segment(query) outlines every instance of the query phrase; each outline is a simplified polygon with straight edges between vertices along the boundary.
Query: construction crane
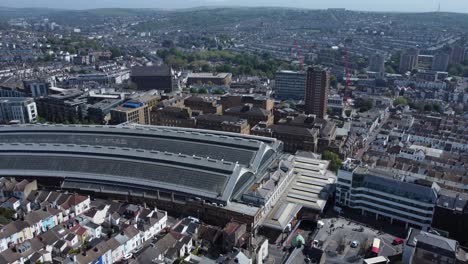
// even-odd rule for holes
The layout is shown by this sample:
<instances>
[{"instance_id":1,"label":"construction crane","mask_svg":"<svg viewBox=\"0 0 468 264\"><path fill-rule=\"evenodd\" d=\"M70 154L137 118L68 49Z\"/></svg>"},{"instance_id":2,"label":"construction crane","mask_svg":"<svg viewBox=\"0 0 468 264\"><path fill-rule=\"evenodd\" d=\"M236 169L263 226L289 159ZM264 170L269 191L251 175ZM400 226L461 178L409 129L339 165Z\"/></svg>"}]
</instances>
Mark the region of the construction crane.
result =
<instances>
[{"instance_id":1,"label":"construction crane","mask_svg":"<svg viewBox=\"0 0 468 264\"><path fill-rule=\"evenodd\" d=\"M304 64L303 59L301 55L298 43L296 39L294 40L294 44L296 52L296 56L298 59L301 72L304 68Z\"/></svg>"}]
</instances>

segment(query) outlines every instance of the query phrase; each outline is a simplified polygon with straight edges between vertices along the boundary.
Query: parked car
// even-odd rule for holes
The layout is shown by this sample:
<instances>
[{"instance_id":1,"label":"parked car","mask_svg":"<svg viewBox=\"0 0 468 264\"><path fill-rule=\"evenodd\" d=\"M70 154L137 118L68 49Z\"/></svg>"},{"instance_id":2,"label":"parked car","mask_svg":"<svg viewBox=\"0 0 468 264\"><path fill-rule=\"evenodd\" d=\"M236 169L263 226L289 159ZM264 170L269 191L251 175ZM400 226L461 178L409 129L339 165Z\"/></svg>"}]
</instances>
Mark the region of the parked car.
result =
<instances>
[{"instance_id":1,"label":"parked car","mask_svg":"<svg viewBox=\"0 0 468 264\"><path fill-rule=\"evenodd\" d=\"M319 241L317 240L313 240L312 243L312 247L317 248L319 247Z\"/></svg>"},{"instance_id":2,"label":"parked car","mask_svg":"<svg viewBox=\"0 0 468 264\"><path fill-rule=\"evenodd\" d=\"M133 253L137 253L141 251L143 249L143 245L140 245L136 247L133 251Z\"/></svg>"},{"instance_id":3,"label":"parked car","mask_svg":"<svg viewBox=\"0 0 468 264\"><path fill-rule=\"evenodd\" d=\"M403 239L399 238L395 238L392 243L394 245L398 245L403 244L404 240L403 242Z\"/></svg>"},{"instance_id":4,"label":"parked car","mask_svg":"<svg viewBox=\"0 0 468 264\"><path fill-rule=\"evenodd\" d=\"M123 260L128 260L132 258L133 256L133 254L131 253L127 253L129 254L124 255Z\"/></svg>"},{"instance_id":5,"label":"parked car","mask_svg":"<svg viewBox=\"0 0 468 264\"><path fill-rule=\"evenodd\" d=\"M351 242L350 247L353 248L357 248L359 246L359 242L355 240Z\"/></svg>"}]
</instances>

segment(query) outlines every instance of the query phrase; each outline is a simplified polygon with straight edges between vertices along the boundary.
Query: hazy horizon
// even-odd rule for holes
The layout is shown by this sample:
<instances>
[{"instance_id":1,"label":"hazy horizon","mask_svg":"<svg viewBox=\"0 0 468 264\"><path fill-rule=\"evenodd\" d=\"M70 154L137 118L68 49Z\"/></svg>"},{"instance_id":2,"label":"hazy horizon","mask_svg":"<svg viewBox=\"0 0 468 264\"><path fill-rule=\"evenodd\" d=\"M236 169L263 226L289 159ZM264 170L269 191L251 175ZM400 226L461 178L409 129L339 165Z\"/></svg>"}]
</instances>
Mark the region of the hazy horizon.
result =
<instances>
[{"instance_id":1,"label":"hazy horizon","mask_svg":"<svg viewBox=\"0 0 468 264\"><path fill-rule=\"evenodd\" d=\"M159 0L82 0L78 1L60 0L3 0L0 4L0 6L21 8L30 7L68 9L120 8L154 8L171 9L190 8L204 6L238 6L255 7L268 6L317 9L336 8L344 8L352 10L373 11L412 12L426 12L437 11L440 3L440 10L448 12L468 13L468 0L398 0L329 0L325 1L309 0L296 0L292 2L281 0L176 0L167 1Z\"/></svg>"}]
</instances>

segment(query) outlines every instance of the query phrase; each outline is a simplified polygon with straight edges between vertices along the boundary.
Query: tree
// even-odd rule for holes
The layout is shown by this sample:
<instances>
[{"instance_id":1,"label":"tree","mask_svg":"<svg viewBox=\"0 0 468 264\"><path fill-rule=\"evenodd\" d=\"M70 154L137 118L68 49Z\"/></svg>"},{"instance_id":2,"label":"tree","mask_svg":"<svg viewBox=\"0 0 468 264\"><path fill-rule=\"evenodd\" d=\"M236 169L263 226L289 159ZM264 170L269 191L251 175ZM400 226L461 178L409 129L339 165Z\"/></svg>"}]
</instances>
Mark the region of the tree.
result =
<instances>
[{"instance_id":1,"label":"tree","mask_svg":"<svg viewBox=\"0 0 468 264\"><path fill-rule=\"evenodd\" d=\"M367 99L357 98L355 102L355 106L360 109L358 110L361 112L365 112L373 108L373 101L371 99Z\"/></svg>"},{"instance_id":2,"label":"tree","mask_svg":"<svg viewBox=\"0 0 468 264\"><path fill-rule=\"evenodd\" d=\"M198 93L201 94L207 94L208 92L206 88L200 88L199 90L198 88Z\"/></svg>"},{"instance_id":3,"label":"tree","mask_svg":"<svg viewBox=\"0 0 468 264\"><path fill-rule=\"evenodd\" d=\"M110 51L112 55L111 54L111 58L115 58L120 57L122 56L122 52L121 52L120 48L111 48Z\"/></svg>"},{"instance_id":4,"label":"tree","mask_svg":"<svg viewBox=\"0 0 468 264\"><path fill-rule=\"evenodd\" d=\"M423 111L430 112L434 109L433 108L431 104L425 104L423 109L425 110Z\"/></svg>"},{"instance_id":5,"label":"tree","mask_svg":"<svg viewBox=\"0 0 468 264\"><path fill-rule=\"evenodd\" d=\"M224 90L222 89L218 88L214 90L213 93L214 94L224 94Z\"/></svg>"},{"instance_id":6,"label":"tree","mask_svg":"<svg viewBox=\"0 0 468 264\"><path fill-rule=\"evenodd\" d=\"M203 72L210 72L211 70L211 66L208 64L203 64L201 68Z\"/></svg>"},{"instance_id":7,"label":"tree","mask_svg":"<svg viewBox=\"0 0 468 264\"><path fill-rule=\"evenodd\" d=\"M441 113L439 112L442 112L440 105L437 104L433 104L432 107L433 111Z\"/></svg>"},{"instance_id":8,"label":"tree","mask_svg":"<svg viewBox=\"0 0 468 264\"><path fill-rule=\"evenodd\" d=\"M330 161L329 168L332 171L337 172L340 167L341 167L342 163L342 161L337 154L327 150L323 152L322 157L323 160L328 160Z\"/></svg>"},{"instance_id":9,"label":"tree","mask_svg":"<svg viewBox=\"0 0 468 264\"><path fill-rule=\"evenodd\" d=\"M345 114L348 118L349 116L350 118L352 111L348 109L349 110L345 110Z\"/></svg>"},{"instance_id":10,"label":"tree","mask_svg":"<svg viewBox=\"0 0 468 264\"><path fill-rule=\"evenodd\" d=\"M336 77L337 76L332 75L330 78L330 86L331 86L335 88L337 87L338 81Z\"/></svg>"},{"instance_id":11,"label":"tree","mask_svg":"<svg viewBox=\"0 0 468 264\"><path fill-rule=\"evenodd\" d=\"M198 89L196 88L191 88L190 91L190 93L194 94L198 93Z\"/></svg>"},{"instance_id":12,"label":"tree","mask_svg":"<svg viewBox=\"0 0 468 264\"><path fill-rule=\"evenodd\" d=\"M406 105L408 104L408 100L406 98L402 97L398 97L393 101L393 105L395 106L400 105Z\"/></svg>"},{"instance_id":13,"label":"tree","mask_svg":"<svg viewBox=\"0 0 468 264\"><path fill-rule=\"evenodd\" d=\"M395 70L389 65L385 65L385 72L389 73L390 74L395 74Z\"/></svg>"}]
</instances>

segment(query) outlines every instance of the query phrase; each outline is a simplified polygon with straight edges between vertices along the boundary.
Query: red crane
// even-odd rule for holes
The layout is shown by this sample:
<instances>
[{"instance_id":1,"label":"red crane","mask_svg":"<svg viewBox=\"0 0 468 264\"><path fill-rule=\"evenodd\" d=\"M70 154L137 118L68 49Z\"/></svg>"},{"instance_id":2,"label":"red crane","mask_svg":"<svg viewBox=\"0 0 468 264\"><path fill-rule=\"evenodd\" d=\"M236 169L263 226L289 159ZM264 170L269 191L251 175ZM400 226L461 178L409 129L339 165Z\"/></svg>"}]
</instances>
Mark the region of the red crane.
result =
<instances>
[{"instance_id":1,"label":"red crane","mask_svg":"<svg viewBox=\"0 0 468 264\"><path fill-rule=\"evenodd\" d=\"M298 44L297 40L294 40L294 44L296 52L296 55L299 61L300 69L302 71L304 67L303 59L300 53L299 45Z\"/></svg>"},{"instance_id":2,"label":"red crane","mask_svg":"<svg viewBox=\"0 0 468 264\"><path fill-rule=\"evenodd\" d=\"M344 51L344 56L345 74L345 88L344 97L344 101L347 101L349 96L349 91L350 79L348 63L348 50L345 44Z\"/></svg>"}]
</instances>

